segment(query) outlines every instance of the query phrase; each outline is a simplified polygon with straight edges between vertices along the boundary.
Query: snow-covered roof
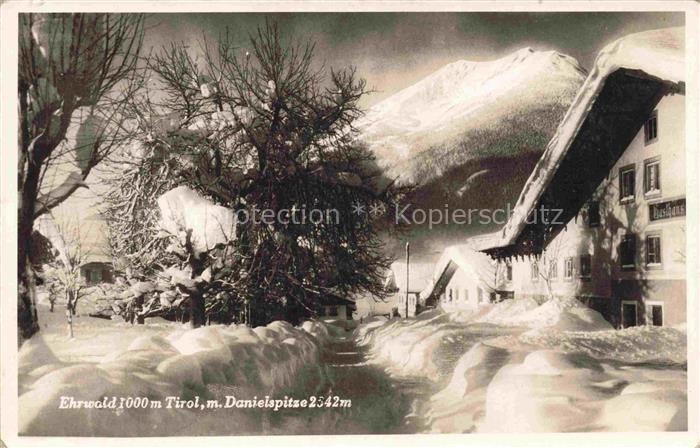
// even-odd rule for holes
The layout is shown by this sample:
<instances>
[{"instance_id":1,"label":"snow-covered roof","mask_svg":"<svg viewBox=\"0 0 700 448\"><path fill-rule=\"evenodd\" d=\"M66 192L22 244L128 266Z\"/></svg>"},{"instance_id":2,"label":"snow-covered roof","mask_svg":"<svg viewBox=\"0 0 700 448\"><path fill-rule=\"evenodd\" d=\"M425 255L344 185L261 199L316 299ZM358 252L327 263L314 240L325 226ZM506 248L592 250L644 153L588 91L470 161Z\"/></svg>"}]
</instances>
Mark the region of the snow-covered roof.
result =
<instances>
[{"instance_id":1,"label":"snow-covered roof","mask_svg":"<svg viewBox=\"0 0 700 448\"><path fill-rule=\"evenodd\" d=\"M468 275L483 289L488 292L492 292L496 290L495 278L495 262L487 255L474 248L479 245L479 240L474 241L470 241L465 244L450 246L445 249L441 257L435 266L433 277L426 287L420 294L421 299L425 300L440 288L444 287L449 281L458 268Z\"/></svg>"},{"instance_id":2,"label":"snow-covered roof","mask_svg":"<svg viewBox=\"0 0 700 448\"><path fill-rule=\"evenodd\" d=\"M419 292L425 288L432 278L434 264L422 262L409 262L409 292ZM403 261L397 261L391 264L387 280L387 287L392 288L397 288L399 291L406 292L406 263Z\"/></svg>"},{"instance_id":3,"label":"snow-covered roof","mask_svg":"<svg viewBox=\"0 0 700 448\"><path fill-rule=\"evenodd\" d=\"M609 77L620 69L632 71L644 77L675 84L685 82L684 27L648 31L626 36L606 46L599 54L591 71L532 173L520 195L510 219L503 229L499 240L492 247L504 247L514 244L526 225L528 216L536 207L571 147L575 142L587 117L599 99L599 95L603 90ZM608 125L615 126L611 122L614 118L608 118ZM590 161L597 154L589 154Z\"/></svg>"}]
</instances>

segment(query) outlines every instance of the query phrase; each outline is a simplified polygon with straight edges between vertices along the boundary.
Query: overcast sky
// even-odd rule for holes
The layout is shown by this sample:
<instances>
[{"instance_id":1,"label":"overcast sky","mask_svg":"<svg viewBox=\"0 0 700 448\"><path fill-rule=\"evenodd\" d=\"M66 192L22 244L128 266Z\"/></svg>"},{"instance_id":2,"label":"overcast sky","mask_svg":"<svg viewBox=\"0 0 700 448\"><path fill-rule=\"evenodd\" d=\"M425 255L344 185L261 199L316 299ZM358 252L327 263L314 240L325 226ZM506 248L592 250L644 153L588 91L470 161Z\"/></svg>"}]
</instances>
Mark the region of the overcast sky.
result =
<instances>
[{"instance_id":1,"label":"overcast sky","mask_svg":"<svg viewBox=\"0 0 700 448\"><path fill-rule=\"evenodd\" d=\"M360 74L376 92L365 100L364 105L368 106L414 83L444 65L461 59L479 61L495 59L527 46L540 50L555 50L573 57L587 70L591 67L597 53L607 43L629 33L684 24L683 13L604 13L344 13L264 14L156 14L149 17L147 46L158 47L174 39L196 46L204 35L213 39L228 28L241 47L247 46L247 35L268 18L278 23L283 33L298 39L309 39L316 43L318 58L333 67L356 66Z\"/></svg>"}]
</instances>

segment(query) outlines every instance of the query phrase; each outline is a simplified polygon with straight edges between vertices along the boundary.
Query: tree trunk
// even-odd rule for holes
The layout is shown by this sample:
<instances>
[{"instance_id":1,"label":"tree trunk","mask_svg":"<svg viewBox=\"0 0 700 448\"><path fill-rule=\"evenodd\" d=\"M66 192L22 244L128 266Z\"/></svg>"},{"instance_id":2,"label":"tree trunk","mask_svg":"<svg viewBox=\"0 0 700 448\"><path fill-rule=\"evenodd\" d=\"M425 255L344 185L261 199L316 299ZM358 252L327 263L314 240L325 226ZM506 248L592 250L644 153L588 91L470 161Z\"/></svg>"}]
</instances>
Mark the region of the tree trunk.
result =
<instances>
[{"instance_id":1,"label":"tree trunk","mask_svg":"<svg viewBox=\"0 0 700 448\"><path fill-rule=\"evenodd\" d=\"M189 295L190 321L192 328L197 328L206 324L205 306L202 288L198 284L188 290ZM201 275L204 270L204 262L199 258L194 256L194 251L189 237L188 237L186 249L190 255L190 260L189 264L192 272L192 278L196 278L197 276Z\"/></svg>"},{"instance_id":2,"label":"tree trunk","mask_svg":"<svg viewBox=\"0 0 700 448\"><path fill-rule=\"evenodd\" d=\"M18 273L18 330L18 346L20 346L24 340L28 339L33 335L39 331L39 327L36 306L36 293L33 272L27 261L25 259L23 272Z\"/></svg>"},{"instance_id":3,"label":"tree trunk","mask_svg":"<svg viewBox=\"0 0 700 448\"><path fill-rule=\"evenodd\" d=\"M53 313L54 311L55 299L50 299L50 312Z\"/></svg>"},{"instance_id":4,"label":"tree trunk","mask_svg":"<svg viewBox=\"0 0 700 448\"><path fill-rule=\"evenodd\" d=\"M137 314L136 319L136 323L141 325L145 324L145 315L141 314Z\"/></svg>"},{"instance_id":5,"label":"tree trunk","mask_svg":"<svg viewBox=\"0 0 700 448\"><path fill-rule=\"evenodd\" d=\"M18 345L39 331L39 327L36 306L35 276L30 261L31 236L35 217L35 207L42 164L24 150L20 160L22 164L18 181L19 196L18 213L18 271L18 314L17 318L18 332ZM20 144L25 145L25 141L21 139Z\"/></svg>"},{"instance_id":6,"label":"tree trunk","mask_svg":"<svg viewBox=\"0 0 700 448\"><path fill-rule=\"evenodd\" d=\"M66 314L68 326L68 334L69 338L74 338L73 325L73 318L74 312L73 308L74 308L73 302L70 291L67 295Z\"/></svg>"},{"instance_id":7,"label":"tree trunk","mask_svg":"<svg viewBox=\"0 0 700 448\"><path fill-rule=\"evenodd\" d=\"M197 328L205 324L206 319L205 314L204 298L197 287L190 295L189 301L190 303L190 320L192 328Z\"/></svg>"},{"instance_id":8,"label":"tree trunk","mask_svg":"<svg viewBox=\"0 0 700 448\"><path fill-rule=\"evenodd\" d=\"M20 197L18 224L18 322L18 344L21 345L24 340L28 339L39 330L36 302L35 277L29 258L31 235L34 221L33 216L34 212L33 201L26 200L28 195L26 191L22 191Z\"/></svg>"}]
</instances>

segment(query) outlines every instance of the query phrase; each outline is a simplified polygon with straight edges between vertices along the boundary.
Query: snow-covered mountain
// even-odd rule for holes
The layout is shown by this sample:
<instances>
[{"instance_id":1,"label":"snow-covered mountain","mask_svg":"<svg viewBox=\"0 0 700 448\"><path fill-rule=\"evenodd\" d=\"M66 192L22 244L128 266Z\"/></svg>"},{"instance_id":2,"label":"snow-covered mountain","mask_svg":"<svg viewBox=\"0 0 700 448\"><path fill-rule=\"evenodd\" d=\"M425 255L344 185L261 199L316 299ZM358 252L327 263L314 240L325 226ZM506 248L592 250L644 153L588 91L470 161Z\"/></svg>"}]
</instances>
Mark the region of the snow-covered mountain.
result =
<instances>
[{"instance_id":1,"label":"snow-covered mountain","mask_svg":"<svg viewBox=\"0 0 700 448\"><path fill-rule=\"evenodd\" d=\"M527 47L500 59L484 62L477 62L461 60L447 65L413 85L376 104L358 124L363 138L377 158L379 165L390 179L398 177L400 181L423 185L468 162L492 156L510 156L529 151L541 152L585 78L585 72L573 58L553 51L539 52Z\"/></svg>"},{"instance_id":2,"label":"snow-covered mountain","mask_svg":"<svg viewBox=\"0 0 700 448\"><path fill-rule=\"evenodd\" d=\"M410 184L416 187L407 201L417 208L504 209L515 202L523 186L585 79L585 72L573 58L553 51L537 51L525 48L499 59L485 62L459 61L447 65L413 85L376 104L357 125L361 132L361 137L375 156L383 178L380 184L396 179L398 184ZM465 237L497 230L503 223L479 223L468 225L411 226L411 230L390 252L402 253L403 242L406 238L415 244L417 252L439 254L446 246L462 242Z\"/></svg>"}]
</instances>

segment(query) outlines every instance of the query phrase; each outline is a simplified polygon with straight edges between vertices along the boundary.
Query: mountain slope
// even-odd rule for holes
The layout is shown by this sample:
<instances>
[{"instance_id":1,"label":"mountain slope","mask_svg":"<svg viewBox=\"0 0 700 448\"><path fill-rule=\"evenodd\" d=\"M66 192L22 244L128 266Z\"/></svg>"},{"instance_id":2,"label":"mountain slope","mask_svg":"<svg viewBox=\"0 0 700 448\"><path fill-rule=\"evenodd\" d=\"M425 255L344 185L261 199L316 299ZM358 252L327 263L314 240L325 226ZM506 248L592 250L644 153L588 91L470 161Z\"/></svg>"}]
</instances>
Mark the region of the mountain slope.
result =
<instances>
[{"instance_id":1,"label":"mountain slope","mask_svg":"<svg viewBox=\"0 0 700 448\"><path fill-rule=\"evenodd\" d=\"M429 76L372 107L358 125L363 138L377 158L379 165L390 179L399 178L400 182L424 185L467 162L494 156L511 156L529 151L542 152L538 134L546 134L548 140L584 79L584 72L573 58L554 52L537 52L529 48L524 48L503 58L487 62L458 61L442 68Z\"/></svg>"},{"instance_id":2,"label":"mountain slope","mask_svg":"<svg viewBox=\"0 0 700 448\"><path fill-rule=\"evenodd\" d=\"M396 179L398 184L408 184L416 187L407 200L414 209L469 209L490 210L507 209L509 204L514 204L523 186L585 79L585 72L573 58L551 51L541 53L526 47L498 60L486 62L459 61L445 66L426 78L375 105L357 125L363 140L375 156L383 178L377 183L382 184ZM497 230L506 222L480 221L463 224L444 222L434 227L426 223L411 225L409 231L401 235L401 242L391 236L387 241L388 252L401 256L405 241L410 241L418 253L437 255L447 246L463 242L464 238Z\"/></svg>"}]
</instances>

